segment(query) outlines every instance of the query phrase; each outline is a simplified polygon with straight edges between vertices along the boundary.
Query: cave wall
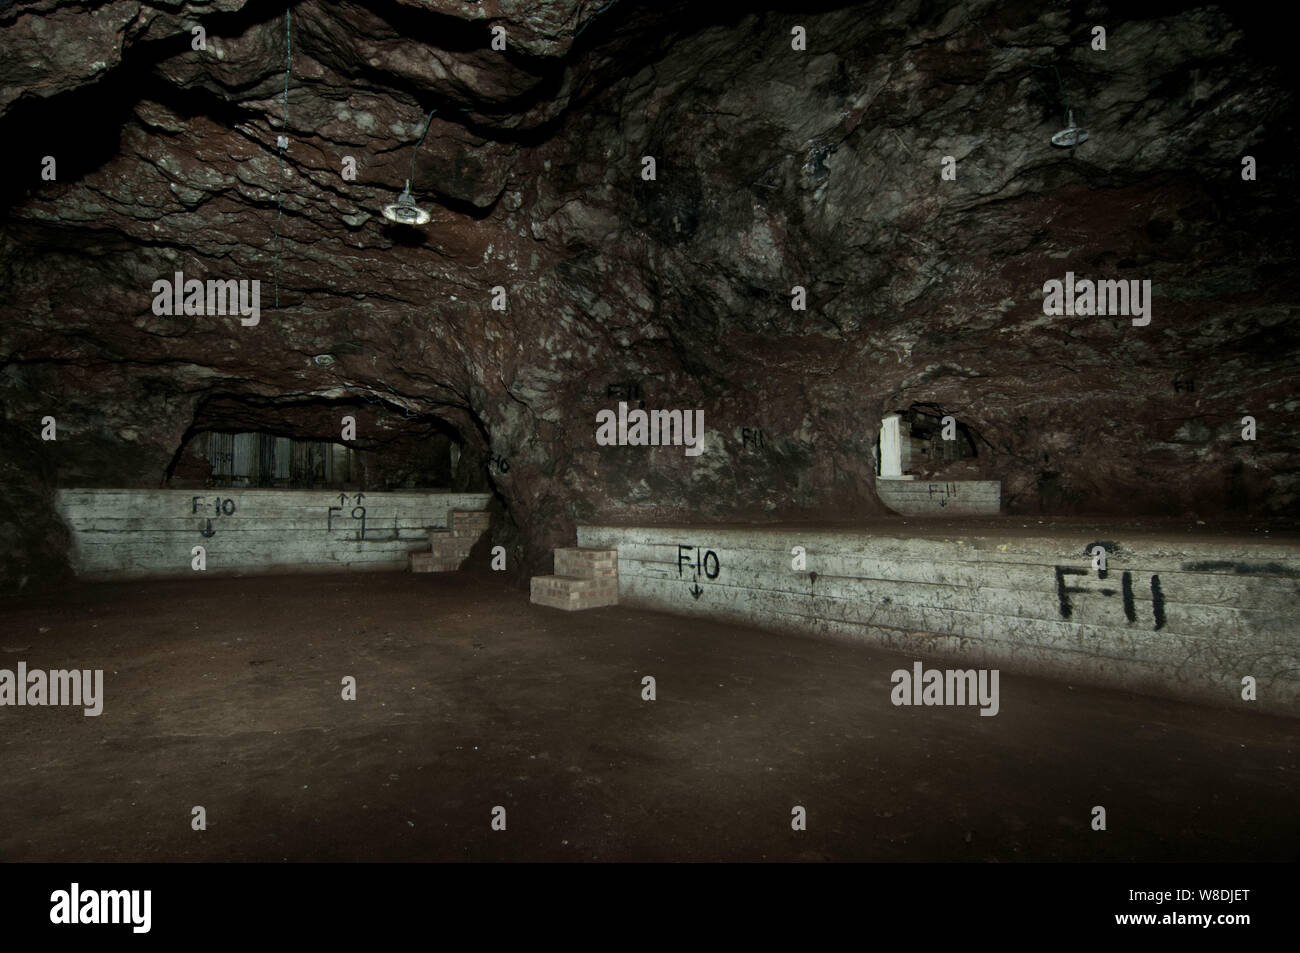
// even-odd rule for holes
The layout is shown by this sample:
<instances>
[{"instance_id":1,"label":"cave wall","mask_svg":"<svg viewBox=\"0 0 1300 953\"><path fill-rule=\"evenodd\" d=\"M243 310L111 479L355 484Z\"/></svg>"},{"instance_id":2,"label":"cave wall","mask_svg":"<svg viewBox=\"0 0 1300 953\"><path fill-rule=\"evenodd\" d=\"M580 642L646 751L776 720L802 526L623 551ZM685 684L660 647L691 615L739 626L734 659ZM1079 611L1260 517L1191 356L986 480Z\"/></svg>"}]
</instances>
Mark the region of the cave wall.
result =
<instances>
[{"instance_id":1,"label":"cave wall","mask_svg":"<svg viewBox=\"0 0 1300 953\"><path fill-rule=\"evenodd\" d=\"M608 3L301 2L290 5L292 54L285 106L286 7L260 3L17 2L0 9L0 127L7 133L0 206L0 342L4 490L25 504L2 515L4 587L66 571L51 495L58 486L162 486L189 436L215 421L309 437L336 432L337 402L374 409L359 436L382 444L384 421L434 421L462 447L454 489L488 489L500 502L495 537L516 553L511 572L526 577L584 520L851 517L885 512L875 493L873 448L881 416L921 402L942 408L978 434L977 475L1001 480L1008 513L1278 518L1295 510L1300 453L1293 413L1297 341L1293 194L1282 170L1294 127L1293 66L1264 21L1226 7L1161 4L771 5ZM650 408L704 409L707 451L595 445L594 415L623 397ZM1045 316L1042 285L1065 274L1152 281L1152 323L1135 328L1126 317ZM154 314L152 283L179 270L188 278L260 279L261 319ZM386 224L378 213L407 178L415 155L414 194L434 217L420 230ZM1073 150L1050 144L1068 102L1092 133ZM320 421L285 417L285 406L318 404ZM390 442L394 474L417 448ZM1240 440L1242 415L1257 417L1258 440ZM1090 48L1095 23L1107 25L1108 50ZM58 440L39 440L44 415L57 418ZM791 49L792 24L807 28L807 50ZM507 51L491 49L491 26L506 27ZM1259 161L1257 181L1240 176L1244 154ZM956 159L956 181L940 179L942 157ZM192 48L192 26L206 27L207 49ZM57 178L41 179L44 156L57 158ZM791 308L793 287L806 288L807 310ZM645 155L656 158L656 179L642 179Z\"/></svg>"}]
</instances>

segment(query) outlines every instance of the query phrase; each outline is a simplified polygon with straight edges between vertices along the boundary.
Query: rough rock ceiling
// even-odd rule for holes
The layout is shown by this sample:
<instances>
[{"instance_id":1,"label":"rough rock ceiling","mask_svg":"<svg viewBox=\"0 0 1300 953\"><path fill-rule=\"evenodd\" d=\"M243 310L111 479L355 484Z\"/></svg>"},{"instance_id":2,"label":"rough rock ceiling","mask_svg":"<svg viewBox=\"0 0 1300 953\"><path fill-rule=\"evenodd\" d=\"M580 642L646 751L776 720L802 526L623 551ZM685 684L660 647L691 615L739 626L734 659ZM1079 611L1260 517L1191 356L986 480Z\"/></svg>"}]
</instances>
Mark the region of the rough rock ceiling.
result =
<instances>
[{"instance_id":1,"label":"rough rock ceiling","mask_svg":"<svg viewBox=\"0 0 1300 953\"><path fill-rule=\"evenodd\" d=\"M978 474L1001 480L1012 513L1286 515L1297 503L1295 203L1287 167L1295 131L1294 66L1267 23L1215 5L1063 3L667 4L627 0L394 0L274 2L1 2L0 348L4 487L28 516L0 522L6 578L61 556L48 498L54 485L158 485L193 428L280 419L276 405L345 400L406 418L436 416L458 429L473 460L508 459L487 473L533 566L583 518L877 513L872 449L881 414L921 403L955 415L978 436ZM593 415L630 382L651 407L704 407L710 439L704 456L595 447ZM1126 317L1045 317L1041 287L1066 273L1153 282L1152 324L1136 329ZM153 314L151 285L181 269L187 278L260 279L262 320ZM433 219L420 230L386 224L378 210L401 190L430 112L411 187ZM1070 105L1092 136L1074 150L1050 144ZM1261 439L1243 444L1237 420L1256 415ZM60 421L56 444L37 439L44 414ZM765 449L744 444L739 428L762 427ZM807 287L808 310L791 310L792 286ZM807 51L790 49L794 24L807 28ZM939 179L944 155L957 159L957 181ZM1107 27L1107 51L1090 49L1095 24ZM1241 180L1245 154L1258 160L1258 181ZM641 179L644 155L657 158L656 181ZM505 27L507 51L492 50L493 27ZM57 179L42 180L43 157L56 157ZM507 310L490 307L495 286L506 288ZM193 49L193 26L206 30L206 50Z\"/></svg>"}]
</instances>

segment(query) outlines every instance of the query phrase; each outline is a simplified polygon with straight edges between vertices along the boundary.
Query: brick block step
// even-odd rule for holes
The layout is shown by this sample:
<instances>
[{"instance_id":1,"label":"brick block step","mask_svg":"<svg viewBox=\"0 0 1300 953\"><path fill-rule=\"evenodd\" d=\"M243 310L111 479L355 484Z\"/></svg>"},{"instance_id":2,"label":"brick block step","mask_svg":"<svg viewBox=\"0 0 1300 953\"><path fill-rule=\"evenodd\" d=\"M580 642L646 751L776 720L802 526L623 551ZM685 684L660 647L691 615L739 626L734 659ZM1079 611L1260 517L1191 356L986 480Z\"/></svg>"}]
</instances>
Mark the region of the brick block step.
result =
<instances>
[{"instance_id":1,"label":"brick block step","mask_svg":"<svg viewBox=\"0 0 1300 953\"><path fill-rule=\"evenodd\" d=\"M530 602L565 610L578 610L618 604L618 584L616 578L581 578L557 575L531 577L530 583Z\"/></svg>"},{"instance_id":2,"label":"brick block step","mask_svg":"<svg viewBox=\"0 0 1300 953\"><path fill-rule=\"evenodd\" d=\"M463 560L468 557L474 540L449 538L447 539L438 539L431 541L430 552L441 558Z\"/></svg>"},{"instance_id":3,"label":"brick block step","mask_svg":"<svg viewBox=\"0 0 1300 953\"><path fill-rule=\"evenodd\" d=\"M446 572L457 571L463 559L450 559L438 556L433 553L411 553L410 558L410 567L412 573Z\"/></svg>"},{"instance_id":4,"label":"brick block step","mask_svg":"<svg viewBox=\"0 0 1300 953\"><path fill-rule=\"evenodd\" d=\"M471 538L476 539L489 529L490 519L490 514L484 511L453 510L449 511L449 524L451 536L459 538Z\"/></svg>"},{"instance_id":5,"label":"brick block step","mask_svg":"<svg viewBox=\"0 0 1300 953\"><path fill-rule=\"evenodd\" d=\"M563 547L554 549L554 568L556 576L569 576L589 579L606 578L617 578L617 550L587 547Z\"/></svg>"}]
</instances>

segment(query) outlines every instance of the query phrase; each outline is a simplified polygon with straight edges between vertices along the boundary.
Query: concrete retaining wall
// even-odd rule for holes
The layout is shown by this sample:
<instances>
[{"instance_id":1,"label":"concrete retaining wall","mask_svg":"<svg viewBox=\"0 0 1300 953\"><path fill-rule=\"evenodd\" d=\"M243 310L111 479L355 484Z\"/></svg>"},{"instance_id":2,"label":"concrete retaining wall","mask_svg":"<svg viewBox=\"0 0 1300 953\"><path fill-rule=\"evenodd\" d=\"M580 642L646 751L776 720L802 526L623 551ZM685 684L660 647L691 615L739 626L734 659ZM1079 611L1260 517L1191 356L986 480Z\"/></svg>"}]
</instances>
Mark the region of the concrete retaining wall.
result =
<instances>
[{"instance_id":1,"label":"concrete retaining wall","mask_svg":"<svg viewBox=\"0 0 1300 953\"><path fill-rule=\"evenodd\" d=\"M949 481L931 481L879 478L876 482L876 490L881 501L894 512L904 515L929 515L949 517L967 515L998 515L1001 509L1001 482L965 480Z\"/></svg>"},{"instance_id":2,"label":"concrete retaining wall","mask_svg":"<svg viewBox=\"0 0 1300 953\"><path fill-rule=\"evenodd\" d=\"M487 507L490 495L427 491L343 493L336 491L258 490L244 489L174 490L69 489L58 492L56 508L72 534L71 564L77 575L99 580L191 574L192 547L205 546L208 573L284 570L378 570L407 568L410 552L428 550L430 527L447 527L450 509L481 510Z\"/></svg>"},{"instance_id":3,"label":"concrete retaining wall","mask_svg":"<svg viewBox=\"0 0 1300 953\"><path fill-rule=\"evenodd\" d=\"M1105 578L1093 569L1089 553L1097 538L1065 533L1052 537L938 534L908 536L908 527L866 533L750 528L645 528L581 526L578 545L618 549L619 603L686 614L703 614L768 627L864 641L918 656L953 656L964 666L975 663L1190 699L1300 715L1300 545L1231 540L1191 542L1135 538L1110 542ZM1256 678L1258 701L1248 704L1241 700L1243 676ZM806 549L806 571L791 569L795 545Z\"/></svg>"}]
</instances>

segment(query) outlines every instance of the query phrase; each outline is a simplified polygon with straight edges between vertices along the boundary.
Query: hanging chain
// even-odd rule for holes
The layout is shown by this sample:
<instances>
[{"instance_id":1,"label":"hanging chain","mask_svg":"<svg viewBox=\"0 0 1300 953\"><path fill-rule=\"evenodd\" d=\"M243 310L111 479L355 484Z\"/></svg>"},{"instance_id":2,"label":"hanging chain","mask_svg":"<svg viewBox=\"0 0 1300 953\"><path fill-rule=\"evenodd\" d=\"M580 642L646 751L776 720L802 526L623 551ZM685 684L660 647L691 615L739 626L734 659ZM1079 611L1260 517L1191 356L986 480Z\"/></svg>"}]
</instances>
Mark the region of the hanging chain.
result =
<instances>
[{"instance_id":1,"label":"hanging chain","mask_svg":"<svg viewBox=\"0 0 1300 953\"><path fill-rule=\"evenodd\" d=\"M1059 70L1055 64L1026 64L1032 69L1052 69L1058 84L1058 90L1065 109L1064 118L1067 125L1071 123L1070 116L1070 102ZM995 42L979 20L972 16L968 6L967 11L967 19L978 28L989 45L998 49L1013 51L1015 48Z\"/></svg>"},{"instance_id":2,"label":"hanging chain","mask_svg":"<svg viewBox=\"0 0 1300 953\"><path fill-rule=\"evenodd\" d=\"M416 155L420 146L423 142L430 128L432 119L438 110L435 108L430 113L426 122L424 131L414 147L412 155L410 171L406 185L406 191L410 192L414 179Z\"/></svg>"},{"instance_id":3,"label":"hanging chain","mask_svg":"<svg viewBox=\"0 0 1300 953\"><path fill-rule=\"evenodd\" d=\"M282 215L282 194L284 161L284 152L288 142L288 96L291 65L291 10L287 8L285 18L286 54L286 63L284 79L283 108L283 116L281 133L277 139L278 151L277 184L277 213L274 232L274 297L275 307L279 309L279 280L281 245L280 226Z\"/></svg>"}]
</instances>

